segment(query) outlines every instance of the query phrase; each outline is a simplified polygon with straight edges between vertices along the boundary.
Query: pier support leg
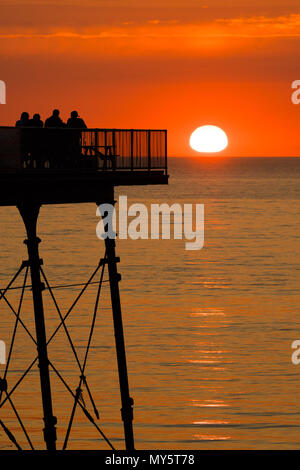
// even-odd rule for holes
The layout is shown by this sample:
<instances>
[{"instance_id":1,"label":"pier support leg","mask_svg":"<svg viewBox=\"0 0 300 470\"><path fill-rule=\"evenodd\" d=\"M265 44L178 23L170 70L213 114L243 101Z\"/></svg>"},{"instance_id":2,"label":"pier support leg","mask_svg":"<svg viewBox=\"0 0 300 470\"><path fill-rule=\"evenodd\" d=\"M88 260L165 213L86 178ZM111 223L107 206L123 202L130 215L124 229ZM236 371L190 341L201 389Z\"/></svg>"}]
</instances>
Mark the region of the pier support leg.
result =
<instances>
[{"instance_id":1,"label":"pier support leg","mask_svg":"<svg viewBox=\"0 0 300 470\"><path fill-rule=\"evenodd\" d=\"M116 349L118 368L120 390L122 406L121 413L124 426L124 430L126 449L128 451L134 451L133 421L133 400L130 396L125 345L123 326L119 287L119 283L121 277L117 270L117 263L120 259L116 258L115 247L115 240L107 237L105 240L106 252L108 268L113 318ZM109 203L114 204L113 189Z\"/></svg>"},{"instance_id":2,"label":"pier support leg","mask_svg":"<svg viewBox=\"0 0 300 470\"><path fill-rule=\"evenodd\" d=\"M117 261L115 253L115 241L108 238L105 240L109 277L111 296L113 320L118 368L120 389L122 406L121 412L124 425L125 442L127 451L134 451L133 418L133 399L130 397L125 346L123 327L121 308L119 288L118 282L122 279L117 271Z\"/></svg>"},{"instance_id":3,"label":"pier support leg","mask_svg":"<svg viewBox=\"0 0 300 470\"><path fill-rule=\"evenodd\" d=\"M17 206L23 219L28 237L24 242L27 246L31 276L32 286L37 346L38 354L42 400L44 419L44 438L46 445L48 451L56 451L56 430L55 426L57 421L53 415L49 369L44 313L42 293L44 287L41 281L40 274L40 266L42 262L39 257L39 252L38 247L40 240L37 236L36 232L37 226L37 222L40 206L39 204L26 204Z\"/></svg>"}]
</instances>

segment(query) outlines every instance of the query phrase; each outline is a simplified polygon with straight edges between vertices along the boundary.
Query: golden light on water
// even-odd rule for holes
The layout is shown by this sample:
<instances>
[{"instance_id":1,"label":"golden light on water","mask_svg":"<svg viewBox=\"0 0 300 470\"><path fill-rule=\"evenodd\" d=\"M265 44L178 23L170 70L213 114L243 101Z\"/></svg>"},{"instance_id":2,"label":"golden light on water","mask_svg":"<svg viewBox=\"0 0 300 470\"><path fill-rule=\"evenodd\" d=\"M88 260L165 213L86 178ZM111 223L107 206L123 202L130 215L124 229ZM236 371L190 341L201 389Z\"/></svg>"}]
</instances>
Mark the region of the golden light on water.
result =
<instances>
[{"instance_id":1,"label":"golden light on water","mask_svg":"<svg viewBox=\"0 0 300 470\"><path fill-rule=\"evenodd\" d=\"M215 153L220 152L225 149L228 145L228 138L225 132L220 128L216 126L210 125L205 125L200 127L199 127L191 134L190 139L190 145L192 149L198 152L205 153Z\"/></svg>"}]
</instances>

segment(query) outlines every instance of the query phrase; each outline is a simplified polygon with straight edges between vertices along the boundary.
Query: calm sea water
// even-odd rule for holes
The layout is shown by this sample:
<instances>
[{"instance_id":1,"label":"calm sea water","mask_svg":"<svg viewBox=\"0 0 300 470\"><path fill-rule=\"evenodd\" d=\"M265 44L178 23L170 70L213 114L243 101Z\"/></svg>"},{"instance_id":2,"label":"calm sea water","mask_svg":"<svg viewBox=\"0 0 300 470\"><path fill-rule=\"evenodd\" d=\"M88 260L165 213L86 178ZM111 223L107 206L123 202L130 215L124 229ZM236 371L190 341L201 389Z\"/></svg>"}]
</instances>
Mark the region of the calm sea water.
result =
<instances>
[{"instance_id":1,"label":"calm sea water","mask_svg":"<svg viewBox=\"0 0 300 470\"><path fill-rule=\"evenodd\" d=\"M170 185L163 187L119 188L117 194L127 195L130 202L156 202L205 203L205 247L199 251L185 251L183 240L118 241L119 269L123 276L120 284L124 319L131 393L135 400L134 425L137 449L294 449L300 446L300 406L299 402L300 368L291 363L291 342L300 338L299 287L300 159L185 159L170 159ZM86 281L104 253L103 242L97 239L95 230L98 220L95 206L84 204L42 207L39 223L40 249L49 283L55 286ZM87 377L100 414L99 424L117 448L124 448L113 333L107 283L105 284L87 369ZM4 286L26 256L22 223L15 208L0 208L1 231L0 244L1 261L0 286ZM35 367L13 394L14 402L37 448L43 448L38 371ZM81 360L84 353L97 287L93 284L79 302L67 323ZM62 329L50 346L49 357L74 391L78 385L79 372ZM107 449L106 445L78 408L69 444L69 449ZM27 334L19 326L8 383L11 387L34 358L36 350ZM54 413L58 419L58 440L61 448L73 403L72 397L52 372ZM0 416L24 448L28 447L9 404L5 403ZM8 344L15 318L1 300L0 338ZM57 301L63 313L67 311L80 288L55 289ZM60 321L48 292L45 292L45 304L48 335ZM27 290L21 317L30 330L34 332L32 305ZM14 448L0 429L0 449ZM19 291L9 291L8 300L17 309ZM83 395L87 408L93 413L85 388ZM21 278L14 285L21 286Z\"/></svg>"}]
</instances>

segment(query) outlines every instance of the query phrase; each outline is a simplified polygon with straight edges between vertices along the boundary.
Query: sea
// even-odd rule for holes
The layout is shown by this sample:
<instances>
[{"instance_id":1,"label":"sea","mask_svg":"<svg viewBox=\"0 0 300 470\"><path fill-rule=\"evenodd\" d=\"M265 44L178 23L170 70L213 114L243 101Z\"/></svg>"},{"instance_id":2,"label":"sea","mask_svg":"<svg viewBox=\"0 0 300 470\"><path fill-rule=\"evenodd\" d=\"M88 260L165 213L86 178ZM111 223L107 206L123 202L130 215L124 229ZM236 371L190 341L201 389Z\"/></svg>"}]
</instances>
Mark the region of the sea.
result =
<instances>
[{"instance_id":1,"label":"sea","mask_svg":"<svg viewBox=\"0 0 300 470\"><path fill-rule=\"evenodd\" d=\"M204 247L198 250L186 250L185 239L117 239L118 270L122 277L120 288L130 390L134 403L134 434L136 449L210 449L300 449L300 367L292 359L294 342L300 339L300 250L300 158L196 158L169 158L169 185L116 188L116 198L127 196L129 205L141 203L150 208L152 204L204 204ZM46 289L43 294L48 339L60 322L59 313L66 314L104 256L104 242L97 237L96 230L99 219L94 204L42 206L38 226L43 271L52 290ZM28 332L35 338L34 320L29 277L22 297L26 269L23 269L0 304L0 340L5 343L7 357L18 311L23 324L18 321L7 377L8 391L15 387L11 397L0 409L0 419L11 432L22 449L43 449L43 420L38 367L36 362L20 383L18 381L36 357L36 346ZM86 386L81 384L80 404L76 408L67 448L79 450L110 449L96 426L88 420L81 407L86 408L115 449L124 449L124 432L120 412L121 405L108 277L105 269L98 308L85 371L86 380L99 416L98 420ZM49 359L59 373L50 372L54 414L57 418L57 447L63 447L81 373L66 333L62 326L49 344ZM16 207L0 207L0 288L4 289L27 256L23 223ZM67 317L66 324L79 361L83 365L102 268L97 272ZM15 449L15 445L0 427L0 449ZM5 365L0 364L0 377L4 375ZM26 430L21 429L16 410Z\"/></svg>"}]
</instances>

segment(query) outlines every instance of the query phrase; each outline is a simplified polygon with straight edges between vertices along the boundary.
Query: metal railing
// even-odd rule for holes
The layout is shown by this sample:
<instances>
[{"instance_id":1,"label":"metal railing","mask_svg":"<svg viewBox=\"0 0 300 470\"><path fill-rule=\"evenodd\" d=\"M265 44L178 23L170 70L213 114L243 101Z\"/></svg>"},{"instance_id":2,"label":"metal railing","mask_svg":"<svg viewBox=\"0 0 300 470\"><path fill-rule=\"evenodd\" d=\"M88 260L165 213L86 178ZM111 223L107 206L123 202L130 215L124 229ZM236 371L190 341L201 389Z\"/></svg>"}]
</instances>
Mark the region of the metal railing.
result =
<instances>
[{"instance_id":1,"label":"metal railing","mask_svg":"<svg viewBox=\"0 0 300 470\"><path fill-rule=\"evenodd\" d=\"M0 128L0 170L2 167L1 162L5 162L5 158L9 158L10 148L14 149L14 159L21 162L21 168L28 169L40 169L55 168L59 169L78 168L89 168L107 171L122 170L147 170L164 169L167 175L167 130L107 129L79 129L57 128L35 128L31 127L21 128ZM15 152L18 148L19 160Z\"/></svg>"},{"instance_id":2,"label":"metal railing","mask_svg":"<svg viewBox=\"0 0 300 470\"><path fill-rule=\"evenodd\" d=\"M114 155L117 169L128 169L132 170L139 169L167 169L167 130L152 130L100 129L90 129L82 132L82 149L83 151L91 146L92 153L97 154L98 151L107 156Z\"/></svg>"}]
</instances>

